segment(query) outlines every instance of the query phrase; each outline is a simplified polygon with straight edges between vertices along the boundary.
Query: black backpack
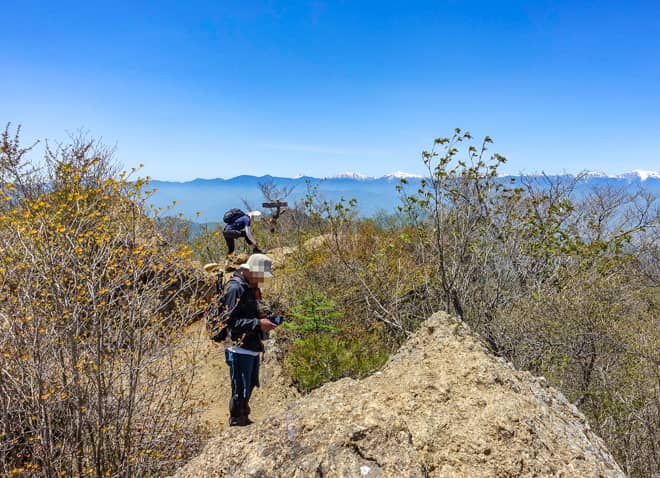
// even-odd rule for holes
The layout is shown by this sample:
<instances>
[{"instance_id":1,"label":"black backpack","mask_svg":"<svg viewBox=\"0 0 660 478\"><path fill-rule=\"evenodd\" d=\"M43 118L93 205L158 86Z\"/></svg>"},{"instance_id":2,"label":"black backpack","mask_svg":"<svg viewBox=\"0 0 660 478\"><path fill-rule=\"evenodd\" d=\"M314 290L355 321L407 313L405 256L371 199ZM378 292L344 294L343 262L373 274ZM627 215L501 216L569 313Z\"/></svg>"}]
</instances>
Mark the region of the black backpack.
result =
<instances>
[{"instance_id":1,"label":"black backpack","mask_svg":"<svg viewBox=\"0 0 660 478\"><path fill-rule=\"evenodd\" d=\"M229 319L231 311L226 308L223 300L226 290L230 286L230 282L234 281L240 284L240 280L236 278L232 277L223 285L223 274L218 274L216 281L216 295L211 303L205 312L206 332L210 339L216 342L224 342L228 334L228 328L227 323Z\"/></svg>"},{"instance_id":2,"label":"black backpack","mask_svg":"<svg viewBox=\"0 0 660 478\"><path fill-rule=\"evenodd\" d=\"M246 214L245 212L238 208L232 208L225 212L223 219L224 223L229 224L231 224L238 219Z\"/></svg>"}]
</instances>

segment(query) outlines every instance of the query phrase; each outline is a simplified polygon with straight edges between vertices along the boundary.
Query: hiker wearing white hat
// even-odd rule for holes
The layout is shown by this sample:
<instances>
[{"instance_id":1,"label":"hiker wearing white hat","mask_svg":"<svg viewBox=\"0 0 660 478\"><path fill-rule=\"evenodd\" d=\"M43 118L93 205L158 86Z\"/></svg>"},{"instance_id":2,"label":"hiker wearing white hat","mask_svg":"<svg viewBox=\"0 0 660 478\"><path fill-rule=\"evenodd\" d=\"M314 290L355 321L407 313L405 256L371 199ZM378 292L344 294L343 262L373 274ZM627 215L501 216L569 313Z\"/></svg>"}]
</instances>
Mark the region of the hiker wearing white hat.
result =
<instances>
[{"instance_id":1,"label":"hiker wearing white hat","mask_svg":"<svg viewBox=\"0 0 660 478\"><path fill-rule=\"evenodd\" d=\"M272 260L265 254L258 253L250 256L247 262L239 266L240 269L259 279L259 281L273 277L272 270Z\"/></svg>"},{"instance_id":2,"label":"hiker wearing white hat","mask_svg":"<svg viewBox=\"0 0 660 478\"><path fill-rule=\"evenodd\" d=\"M261 212L256 210L246 213L236 207L227 211L223 216L223 220L226 224L223 230L223 236L227 244L228 250L227 255L233 254L235 247L235 239L241 237L245 238L247 244L251 245L253 249L253 253L260 253L261 251L258 247L257 243L252 235L251 228L252 221L257 221L261 216Z\"/></svg>"},{"instance_id":3,"label":"hiker wearing white hat","mask_svg":"<svg viewBox=\"0 0 660 478\"><path fill-rule=\"evenodd\" d=\"M272 262L269 256L259 253L251 255L234 273L225 286L222 301L224 313L228 314L227 325L227 333L232 345L225 349L226 362L229 366L232 394L229 405L230 416L229 426L245 426L251 423L249 418L250 408L248 403L255 386L259 386L259 355L264 349L262 341L263 334L275 328L282 320L278 317L261 316L259 308L261 297L260 284L272 277Z\"/></svg>"}]
</instances>

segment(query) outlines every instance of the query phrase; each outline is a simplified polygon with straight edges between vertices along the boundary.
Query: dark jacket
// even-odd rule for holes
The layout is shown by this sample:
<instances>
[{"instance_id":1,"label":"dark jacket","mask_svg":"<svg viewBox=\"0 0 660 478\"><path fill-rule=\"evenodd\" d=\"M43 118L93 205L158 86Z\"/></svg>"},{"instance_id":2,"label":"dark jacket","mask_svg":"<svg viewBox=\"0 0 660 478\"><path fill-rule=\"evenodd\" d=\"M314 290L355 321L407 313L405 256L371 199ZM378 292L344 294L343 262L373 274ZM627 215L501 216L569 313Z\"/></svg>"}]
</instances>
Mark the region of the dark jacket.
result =
<instances>
[{"instance_id":1,"label":"dark jacket","mask_svg":"<svg viewBox=\"0 0 660 478\"><path fill-rule=\"evenodd\" d=\"M240 231L245 229L246 227L251 225L250 219L248 215L243 215L235 220L235 221L225 226L223 230L229 230Z\"/></svg>"},{"instance_id":2,"label":"dark jacket","mask_svg":"<svg viewBox=\"0 0 660 478\"><path fill-rule=\"evenodd\" d=\"M257 289L250 287L247 281L239 272L235 272L225 286L222 301L224 309L229 312L229 318L227 324L229 331L229 336L235 345L253 351L260 352L264 350L261 338L262 336L258 314Z\"/></svg>"}]
</instances>

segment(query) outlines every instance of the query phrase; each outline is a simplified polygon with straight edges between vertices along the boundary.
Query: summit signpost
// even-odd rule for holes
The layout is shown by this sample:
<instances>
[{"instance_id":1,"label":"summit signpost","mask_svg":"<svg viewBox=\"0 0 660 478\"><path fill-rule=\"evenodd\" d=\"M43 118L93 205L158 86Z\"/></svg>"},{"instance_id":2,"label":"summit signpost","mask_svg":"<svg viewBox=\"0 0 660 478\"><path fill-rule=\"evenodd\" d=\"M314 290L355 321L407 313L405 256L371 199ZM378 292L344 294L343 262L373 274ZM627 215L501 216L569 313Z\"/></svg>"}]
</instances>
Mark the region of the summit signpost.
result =
<instances>
[{"instance_id":1,"label":"summit signpost","mask_svg":"<svg viewBox=\"0 0 660 478\"><path fill-rule=\"evenodd\" d=\"M275 232L275 227L277 220L288 206L288 202L284 201L271 201L262 203L262 207L269 209L271 209L270 231L273 233Z\"/></svg>"}]
</instances>

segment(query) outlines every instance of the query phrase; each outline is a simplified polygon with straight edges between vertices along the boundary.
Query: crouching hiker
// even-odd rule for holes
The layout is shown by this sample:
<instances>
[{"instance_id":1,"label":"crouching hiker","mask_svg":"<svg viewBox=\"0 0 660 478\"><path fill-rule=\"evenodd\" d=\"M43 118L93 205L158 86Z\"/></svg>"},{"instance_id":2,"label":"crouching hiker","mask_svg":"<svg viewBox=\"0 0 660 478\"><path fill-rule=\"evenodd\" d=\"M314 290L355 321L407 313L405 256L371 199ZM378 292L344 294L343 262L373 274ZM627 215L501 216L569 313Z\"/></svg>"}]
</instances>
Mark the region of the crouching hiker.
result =
<instances>
[{"instance_id":1,"label":"crouching hiker","mask_svg":"<svg viewBox=\"0 0 660 478\"><path fill-rule=\"evenodd\" d=\"M253 211L245 213L240 209L234 208L227 211L224 215L223 220L226 224L223 230L223 236L226 242L228 249L227 255L233 254L235 247L235 239L243 237L247 243L253 247L253 253L261 253L256 241L252 235L251 230L251 226L253 222L258 220L261 215L261 211Z\"/></svg>"},{"instance_id":2,"label":"crouching hiker","mask_svg":"<svg viewBox=\"0 0 660 478\"><path fill-rule=\"evenodd\" d=\"M225 286L221 303L227 316L227 334L231 344L225 351L226 362L229 367L232 394L229 404L229 426L244 426L252 423L249 418L250 409L249 402L254 387L259 385L259 355L264 349L262 341L263 334L275 328L280 318L267 318L259 316L259 301L261 297L259 285L273 276L271 270L272 260L264 254L253 254L232 276Z\"/></svg>"}]
</instances>

